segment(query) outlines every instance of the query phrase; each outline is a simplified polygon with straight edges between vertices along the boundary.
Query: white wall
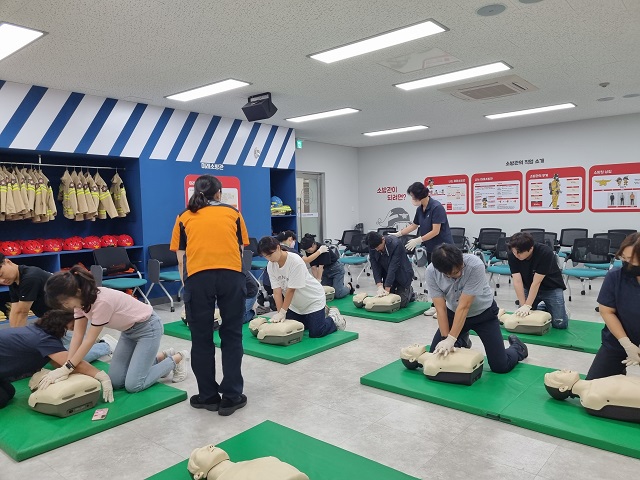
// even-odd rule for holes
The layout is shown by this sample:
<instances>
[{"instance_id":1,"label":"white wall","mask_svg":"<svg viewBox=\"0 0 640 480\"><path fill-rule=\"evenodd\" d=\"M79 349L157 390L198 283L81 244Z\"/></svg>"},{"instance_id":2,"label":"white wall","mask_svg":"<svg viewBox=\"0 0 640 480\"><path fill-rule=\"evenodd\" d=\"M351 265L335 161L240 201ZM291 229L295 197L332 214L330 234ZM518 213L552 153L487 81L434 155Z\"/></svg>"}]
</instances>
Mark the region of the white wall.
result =
<instances>
[{"instance_id":1,"label":"white wall","mask_svg":"<svg viewBox=\"0 0 640 480\"><path fill-rule=\"evenodd\" d=\"M379 187L397 187L399 193L405 193L408 186L415 181L424 181L425 177L435 175L468 174L520 170L524 176L528 169L579 166L585 167L587 188L589 168L595 164L640 162L640 114L634 114L481 134L358 149L360 217L366 229L376 228L392 208L402 207L409 212L412 220L415 209L408 198L403 201L388 201L385 194L376 193ZM559 233L562 228L580 227L589 229L590 234L614 228L640 228L640 215L636 213L597 213L589 212L588 191L585 195L585 210L581 213L528 213L524 207L526 198L523 193L523 211L518 214L491 214L475 215L471 213L449 216L449 225L467 228L467 236L476 236L481 227L500 227L509 234L524 228L536 227ZM506 161L544 157L544 165L505 167Z\"/></svg>"},{"instance_id":2,"label":"white wall","mask_svg":"<svg viewBox=\"0 0 640 480\"><path fill-rule=\"evenodd\" d=\"M359 217L358 198L358 156L356 148L339 146L308 141L304 141L303 148L296 150L296 171L324 173L325 177L324 234L325 238L340 239L344 230L353 228L355 224L362 221Z\"/></svg>"}]
</instances>

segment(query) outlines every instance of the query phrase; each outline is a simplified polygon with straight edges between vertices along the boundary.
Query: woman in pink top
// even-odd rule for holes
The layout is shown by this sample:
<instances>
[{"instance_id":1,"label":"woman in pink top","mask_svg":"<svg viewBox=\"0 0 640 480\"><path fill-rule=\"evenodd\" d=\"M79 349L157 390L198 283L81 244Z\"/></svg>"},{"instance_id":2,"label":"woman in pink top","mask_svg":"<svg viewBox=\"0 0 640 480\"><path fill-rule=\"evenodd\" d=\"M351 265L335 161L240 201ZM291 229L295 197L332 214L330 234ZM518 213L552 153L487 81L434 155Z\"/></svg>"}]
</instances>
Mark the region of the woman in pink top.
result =
<instances>
[{"instance_id":1,"label":"woman in pink top","mask_svg":"<svg viewBox=\"0 0 640 480\"><path fill-rule=\"evenodd\" d=\"M122 332L117 347L113 353L109 375L115 389L124 387L130 393L138 392L149 387L173 370L173 382L180 382L186 378L187 371L186 367L187 351L174 352L172 348L157 354L163 332L162 321L150 305L143 303L123 292L103 287L97 287L93 276L83 267L77 265L65 272L59 272L51 276L45 286L47 301L51 304L69 310L74 309L76 319L66 364L46 375L40 385L45 387L49 384L66 378L80 362L94 343L105 326Z\"/></svg>"}]
</instances>

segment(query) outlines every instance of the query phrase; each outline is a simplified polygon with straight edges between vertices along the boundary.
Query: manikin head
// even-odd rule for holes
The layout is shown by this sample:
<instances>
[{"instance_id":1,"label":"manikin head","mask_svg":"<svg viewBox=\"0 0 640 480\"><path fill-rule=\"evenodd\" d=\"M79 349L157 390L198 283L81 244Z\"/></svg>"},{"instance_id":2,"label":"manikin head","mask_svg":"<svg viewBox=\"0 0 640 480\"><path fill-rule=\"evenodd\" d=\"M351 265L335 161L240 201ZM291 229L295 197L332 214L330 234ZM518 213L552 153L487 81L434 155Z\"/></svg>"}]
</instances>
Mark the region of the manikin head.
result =
<instances>
[{"instance_id":1,"label":"manikin head","mask_svg":"<svg viewBox=\"0 0 640 480\"><path fill-rule=\"evenodd\" d=\"M417 207L422 204L424 199L428 199L429 195L429 190L423 183L419 182L415 182L408 187L407 192L411 198L412 204Z\"/></svg>"},{"instance_id":2,"label":"manikin head","mask_svg":"<svg viewBox=\"0 0 640 480\"><path fill-rule=\"evenodd\" d=\"M545 386L549 394L554 398L560 400L564 400L570 396L573 387L580 379L579 373L571 370L560 370L544 374L544 380Z\"/></svg>"},{"instance_id":3,"label":"manikin head","mask_svg":"<svg viewBox=\"0 0 640 480\"><path fill-rule=\"evenodd\" d=\"M7 258L6 258L4 254L0 253L0 285L8 286L16 282L19 278L19 274L18 265L17 265Z\"/></svg>"},{"instance_id":4,"label":"manikin head","mask_svg":"<svg viewBox=\"0 0 640 480\"><path fill-rule=\"evenodd\" d=\"M518 260L523 261L531 257L532 256L535 242L533 236L528 233L522 232L516 232L510 239L507 246Z\"/></svg>"},{"instance_id":5,"label":"manikin head","mask_svg":"<svg viewBox=\"0 0 640 480\"><path fill-rule=\"evenodd\" d=\"M216 472L215 478L217 478L224 470L232 465L228 455L225 451L211 444L193 450L189 458L188 465L188 470L193 476L194 480L207 479L209 472L215 468Z\"/></svg>"}]
</instances>

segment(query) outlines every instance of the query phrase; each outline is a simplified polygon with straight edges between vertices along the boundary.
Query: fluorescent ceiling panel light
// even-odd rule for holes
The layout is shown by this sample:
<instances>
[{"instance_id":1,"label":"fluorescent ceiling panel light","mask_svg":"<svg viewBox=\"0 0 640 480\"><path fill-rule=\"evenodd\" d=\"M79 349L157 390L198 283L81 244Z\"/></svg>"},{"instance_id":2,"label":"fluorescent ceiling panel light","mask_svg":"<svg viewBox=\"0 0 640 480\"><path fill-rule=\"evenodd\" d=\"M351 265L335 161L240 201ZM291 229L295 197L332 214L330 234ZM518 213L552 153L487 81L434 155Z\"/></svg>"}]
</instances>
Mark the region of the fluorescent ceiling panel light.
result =
<instances>
[{"instance_id":1,"label":"fluorescent ceiling panel light","mask_svg":"<svg viewBox=\"0 0 640 480\"><path fill-rule=\"evenodd\" d=\"M0 60L4 59L37 39L44 35L44 32L39 31L11 24L7 23L0 23Z\"/></svg>"},{"instance_id":2,"label":"fluorescent ceiling panel light","mask_svg":"<svg viewBox=\"0 0 640 480\"><path fill-rule=\"evenodd\" d=\"M228 79L223 81L207 85L183 92L171 95L166 97L168 99L180 101L188 101L216 94L250 85L250 83L232 79Z\"/></svg>"},{"instance_id":3,"label":"fluorescent ceiling panel light","mask_svg":"<svg viewBox=\"0 0 640 480\"><path fill-rule=\"evenodd\" d=\"M313 59L326 63L330 63L386 48L392 46L400 44L446 31L446 28L431 20L422 22L378 35L346 45L340 47L315 54L308 55Z\"/></svg>"},{"instance_id":4,"label":"fluorescent ceiling panel light","mask_svg":"<svg viewBox=\"0 0 640 480\"><path fill-rule=\"evenodd\" d=\"M422 130L429 128L428 126L420 125L415 125L417 126L412 126L393 129L363 133L363 135L368 136L375 136L391 134L409 132L413 131Z\"/></svg>"},{"instance_id":5,"label":"fluorescent ceiling panel light","mask_svg":"<svg viewBox=\"0 0 640 480\"><path fill-rule=\"evenodd\" d=\"M541 107L530 109L490 115L485 115L486 118L491 119L497 119L510 117L524 115L547 112L552 111L573 108L577 106L572 103L565 103L556 105Z\"/></svg>"},{"instance_id":6,"label":"fluorescent ceiling panel light","mask_svg":"<svg viewBox=\"0 0 640 480\"><path fill-rule=\"evenodd\" d=\"M303 122L326 118L359 112L361 110L350 108L343 108L340 109L318 113L296 117L286 119L287 121L294 122Z\"/></svg>"},{"instance_id":7,"label":"fluorescent ceiling panel light","mask_svg":"<svg viewBox=\"0 0 640 480\"><path fill-rule=\"evenodd\" d=\"M420 88L439 85L481 76L504 71L513 68L504 62L496 62L491 64L470 68L439 75L404 83L394 85L404 90L412 90Z\"/></svg>"}]
</instances>

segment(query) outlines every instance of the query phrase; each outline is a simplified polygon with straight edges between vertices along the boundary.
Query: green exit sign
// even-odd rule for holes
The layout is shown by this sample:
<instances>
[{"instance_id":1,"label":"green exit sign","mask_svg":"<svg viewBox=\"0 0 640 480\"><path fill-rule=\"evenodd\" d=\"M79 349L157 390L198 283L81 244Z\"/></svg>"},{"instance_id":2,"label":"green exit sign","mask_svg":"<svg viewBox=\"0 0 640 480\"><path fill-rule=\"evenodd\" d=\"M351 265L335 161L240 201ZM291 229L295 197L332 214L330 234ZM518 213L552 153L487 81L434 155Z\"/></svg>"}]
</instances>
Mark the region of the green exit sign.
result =
<instances>
[{"instance_id":1,"label":"green exit sign","mask_svg":"<svg viewBox=\"0 0 640 480\"><path fill-rule=\"evenodd\" d=\"M298 149L302 149L303 147L303 140L301 139L296 139L296 148Z\"/></svg>"}]
</instances>

